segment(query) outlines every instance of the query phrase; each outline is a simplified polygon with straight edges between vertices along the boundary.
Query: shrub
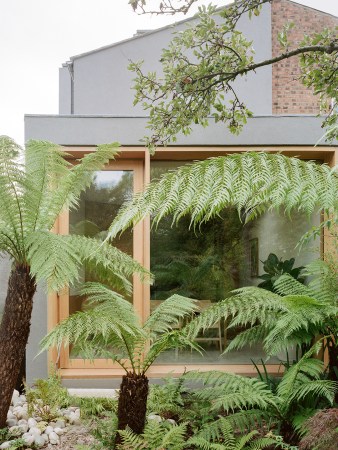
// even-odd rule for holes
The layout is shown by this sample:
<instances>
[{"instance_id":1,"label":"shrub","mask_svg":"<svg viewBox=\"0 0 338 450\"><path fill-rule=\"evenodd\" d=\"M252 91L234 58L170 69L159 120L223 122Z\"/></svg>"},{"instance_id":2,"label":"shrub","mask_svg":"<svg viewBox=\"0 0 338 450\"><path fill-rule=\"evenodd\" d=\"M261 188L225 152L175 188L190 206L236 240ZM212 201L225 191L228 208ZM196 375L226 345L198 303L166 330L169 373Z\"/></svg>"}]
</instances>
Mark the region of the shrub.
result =
<instances>
[{"instance_id":1,"label":"shrub","mask_svg":"<svg viewBox=\"0 0 338 450\"><path fill-rule=\"evenodd\" d=\"M333 409L322 410L318 412L305 423L305 427L307 431L305 436L301 441L299 445L300 450L337 450L338 428L338 408L331 408Z\"/></svg>"}]
</instances>

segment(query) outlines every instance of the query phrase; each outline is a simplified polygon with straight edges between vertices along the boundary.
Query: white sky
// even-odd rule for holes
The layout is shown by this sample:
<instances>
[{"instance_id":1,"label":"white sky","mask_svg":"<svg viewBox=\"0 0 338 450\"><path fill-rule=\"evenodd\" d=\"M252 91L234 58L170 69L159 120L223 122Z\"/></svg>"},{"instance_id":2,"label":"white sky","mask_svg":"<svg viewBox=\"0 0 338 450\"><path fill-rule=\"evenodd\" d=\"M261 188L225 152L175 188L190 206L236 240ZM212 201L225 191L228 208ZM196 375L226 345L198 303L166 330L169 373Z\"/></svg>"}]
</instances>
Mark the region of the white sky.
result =
<instances>
[{"instance_id":1,"label":"white sky","mask_svg":"<svg viewBox=\"0 0 338 450\"><path fill-rule=\"evenodd\" d=\"M132 10L127 0L0 0L0 135L7 134L22 144L24 131L24 114L58 114L58 68L71 56L91 50L132 36L137 29L154 29L184 18L184 16L138 16ZM297 0L302 4L314 7L338 16L338 0ZM213 2L221 5L228 4L229 0L218 0ZM212 0L204 0L207 5Z\"/></svg>"}]
</instances>

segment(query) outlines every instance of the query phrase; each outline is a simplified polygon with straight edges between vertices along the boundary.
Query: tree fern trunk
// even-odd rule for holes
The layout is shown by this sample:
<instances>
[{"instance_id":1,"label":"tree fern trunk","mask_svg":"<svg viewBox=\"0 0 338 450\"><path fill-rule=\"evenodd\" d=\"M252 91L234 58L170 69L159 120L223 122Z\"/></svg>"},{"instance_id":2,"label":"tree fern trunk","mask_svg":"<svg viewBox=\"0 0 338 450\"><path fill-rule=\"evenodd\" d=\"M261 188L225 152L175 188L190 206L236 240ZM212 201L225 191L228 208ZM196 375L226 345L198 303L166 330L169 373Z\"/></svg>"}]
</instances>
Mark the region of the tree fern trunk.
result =
<instances>
[{"instance_id":1,"label":"tree fern trunk","mask_svg":"<svg viewBox=\"0 0 338 450\"><path fill-rule=\"evenodd\" d=\"M30 324L33 302L33 297L36 290L35 278L30 277L29 268L21 266L16 266L12 271L10 275L3 317L0 327L0 429L6 426L7 413L9 408L13 391L21 369L22 362L24 357L30 329Z\"/></svg>"},{"instance_id":2,"label":"tree fern trunk","mask_svg":"<svg viewBox=\"0 0 338 450\"><path fill-rule=\"evenodd\" d=\"M149 389L148 384L148 379L144 374L140 375L130 372L122 377L122 382L120 388L118 407L118 429L122 430L129 426L135 433L140 434L143 432L146 419L146 412L148 392ZM120 443L120 437L117 435L116 443Z\"/></svg>"}]
</instances>

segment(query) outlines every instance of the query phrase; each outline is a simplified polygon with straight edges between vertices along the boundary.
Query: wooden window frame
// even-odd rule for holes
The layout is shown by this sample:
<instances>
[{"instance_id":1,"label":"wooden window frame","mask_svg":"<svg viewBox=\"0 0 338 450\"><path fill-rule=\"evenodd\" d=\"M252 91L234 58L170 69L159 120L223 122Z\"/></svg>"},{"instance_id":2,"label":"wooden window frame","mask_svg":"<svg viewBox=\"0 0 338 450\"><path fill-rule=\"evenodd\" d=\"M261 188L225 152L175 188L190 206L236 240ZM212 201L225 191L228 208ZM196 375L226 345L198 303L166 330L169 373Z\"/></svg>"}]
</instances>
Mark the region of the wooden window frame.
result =
<instances>
[{"instance_id":1,"label":"wooden window frame","mask_svg":"<svg viewBox=\"0 0 338 450\"><path fill-rule=\"evenodd\" d=\"M316 147L303 146L235 147L177 147L160 148L154 156L150 156L148 151L143 147L122 147L118 158L107 166L106 170L135 170L134 181L134 192L141 191L150 181L150 160L199 160L211 157L249 151L263 151L271 153L281 153L288 156L294 156L304 159L321 160L333 168L338 162L338 152L337 147L320 146ZM97 360L93 363L87 361L70 359L67 349L61 351L59 356L55 350L50 351L48 357L50 365L59 367L62 378L106 378L121 377L125 372L115 364L104 360ZM148 373L148 377L162 377L170 372L174 376L180 376L186 369L193 370L218 370L245 375L256 375L256 370L252 364L163 364L153 364ZM150 270L150 217L134 227L134 240L133 244L134 258ZM68 315L68 293L64 292L59 295L51 294L48 298L48 330L52 329L57 323ZM150 285L141 283L138 277L134 277L133 303L143 321L150 312ZM95 147L68 147L67 151L75 159L95 150ZM68 224L67 213L63 213L55 224L54 231L61 234L68 233L67 222ZM323 255L333 247L327 236L322 236L321 249ZM280 364L267 364L267 370L273 374L278 374L282 370Z\"/></svg>"}]
</instances>

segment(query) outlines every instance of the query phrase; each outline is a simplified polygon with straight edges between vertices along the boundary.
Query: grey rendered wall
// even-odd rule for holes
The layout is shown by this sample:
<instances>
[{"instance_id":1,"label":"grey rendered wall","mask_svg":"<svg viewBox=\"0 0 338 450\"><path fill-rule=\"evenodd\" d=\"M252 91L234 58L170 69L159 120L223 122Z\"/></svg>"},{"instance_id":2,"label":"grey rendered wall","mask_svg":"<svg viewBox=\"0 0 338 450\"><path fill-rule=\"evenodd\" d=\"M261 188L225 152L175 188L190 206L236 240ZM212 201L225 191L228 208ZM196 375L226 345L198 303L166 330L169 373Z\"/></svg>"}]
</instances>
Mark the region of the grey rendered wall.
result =
<instances>
[{"instance_id":1,"label":"grey rendered wall","mask_svg":"<svg viewBox=\"0 0 338 450\"><path fill-rule=\"evenodd\" d=\"M43 286L39 286L34 297L33 311L32 316L30 335L26 353L26 380L28 384L32 384L36 378L46 378L48 375L48 370L47 353L45 352L38 356L36 355L39 351L39 343L43 337L47 334L47 297L46 288Z\"/></svg>"},{"instance_id":2,"label":"grey rendered wall","mask_svg":"<svg viewBox=\"0 0 338 450\"><path fill-rule=\"evenodd\" d=\"M59 69L59 114L72 114L72 82L70 72L66 64Z\"/></svg>"},{"instance_id":3,"label":"grey rendered wall","mask_svg":"<svg viewBox=\"0 0 338 450\"><path fill-rule=\"evenodd\" d=\"M4 257L3 256L0 260L0 321L2 314L6 298L7 292L8 281L11 268L11 262L8 258Z\"/></svg>"},{"instance_id":4,"label":"grey rendered wall","mask_svg":"<svg viewBox=\"0 0 338 450\"><path fill-rule=\"evenodd\" d=\"M173 31L179 31L185 28L190 21L185 21L173 27L166 28L96 51L73 57L74 75L74 114L115 115L136 115L144 113L141 106L133 107L133 98L134 94L131 88L134 75L126 69L130 60L135 61L144 60L144 70L158 70L161 51L169 42ZM243 77L235 85L240 97L256 115L271 114L272 110L272 74L271 67L266 67L258 70L256 74L250 74L247 78ZM238 25L239 29L243 31L249 40L253 40L256 53L255 57L257 61L271 57L271 9L270 4L265 4L259 17L249 20L247 15L242 17ZM64 99L69 94L66 87L62 84L59 89L64 91L60 97Z\"/></svg>"},{"instance_id":5,"label":"grey rendered wall","mask_svg":"<svg viewBox=\"0 0 338 450\"><path fill-rule=\"evenodd\" d=\"M195 126L191 135L178 137L177 145L212 146L251 146L258 145L263 146L314 145L325 134L321 126L323 118L314 116L265 116L251 118L238 136L230 133L224 124L220 123L215 124L211 121L208 127ZM146 133L147 117L102 117L80 116L53 116L25 115L25 139L48 140L63 145L94 145L116 141L123 145L141 145L140 140ZM321 140L321 145L325 145L325 141ZM337 145L336 141L331 144Z\"/></svg>"}]
</instances>

